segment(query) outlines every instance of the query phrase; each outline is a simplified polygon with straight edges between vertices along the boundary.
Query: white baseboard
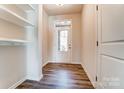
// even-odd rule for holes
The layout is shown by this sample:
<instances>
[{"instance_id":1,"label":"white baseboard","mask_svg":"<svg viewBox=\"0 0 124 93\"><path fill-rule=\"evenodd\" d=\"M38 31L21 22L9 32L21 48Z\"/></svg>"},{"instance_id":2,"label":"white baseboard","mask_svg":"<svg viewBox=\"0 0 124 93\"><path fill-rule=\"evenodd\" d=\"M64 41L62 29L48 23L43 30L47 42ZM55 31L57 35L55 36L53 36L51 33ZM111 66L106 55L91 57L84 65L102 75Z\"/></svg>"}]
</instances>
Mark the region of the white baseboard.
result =
<instances>
[{"instance_id":1,"label":"white baseboard","mask_svg":"<svg viewBox=\"0 0 124 93\"><path fill-rule=\"evenodd\" d=\"M14 89L24 82L27 78L28 80L29 78L23 77L25 78L23 78L14 84L10 87L7 89ZM42 79L43 75L39 76L41 77L35 78L30 78L31 79L29 80L33 80L40 81Z\"/></svg>"},{"instance_id":2,"label":"white baseboard","mask_svg":"<svg viewBox=\"0 0 124 93\"><path fill-rule=\"evenodd\" d=\"M70 62L66 62L54 61L47 61L47 63L68 63Z\"/></svg>"},{"instance_id":3,"label":"white baseboard","mask_svg":"<svg viewBox=\"0 0 124 93\"><path fill-rule=\"evenodd\" d=\"M96 82L93 81L91 77L91 76L87 70L86 66L84 65L86 64L81 64L85 71L92 84L95 89L96 87Z\"/></svg>"},{"instance_id":4,"label":"white baseboard","mask_svg":"<svg viewBox=\"0 0 124 93\"><path fill-rule=\"evenodd\" d=\"M26 77L23 78L14 84L10 87L7 89L14 89L26 80Z\"/></svg>"},{"instance_id":5,"label":"white baseboard","mask_svg":"<svg viewBox=\"0 0 124 93\"><path fill-rule=\"evenodd\" d=\"M64 61L66 62L62 61L64 62L56 61L47 61L47 63L64 63L77 64L81 64L81 62L71 61L73 62L68 62Z\"/></svg>"},{"instance_id":6,"label":"white baseboard","mask_svg":"<svg viewBox=\"0 0 124 93\"><path fill-rule=\"evenodd\" d=\"M81 62L75 61L70 62L73 64L81 64Z\"/></svg>"},{"instance_id":7,"label":"white baseboard","mask_svg":"<svg viewBox=\"0 0 124 93\"><path fill-rule=\"evenodd\" d=\"M40 77L32 75L27 75L27 79L31 80L40 81L43 77L43 73L42 75L38 76Z\"/></svg>"},{"instance_id":8,"label":"white baseboard","mask_svg":"<svg viewBox=\"0 0 124 93\"><path fill-rule=\"evenodd\" d=\"M46 63L42 64L42 68L43 67L50 62L47 62L49 61L45 62Z\"/></svg>"},{"instance_id":9,"label":"white baseboard","mask_svg":"<svg viewBox=\"0 0 124 93\"><path fill-rule=\"evenodd\" d=\"M43 74L41 75L40 76L37 80L39 81L43 78Z\"/></svg>"}]
</instances>

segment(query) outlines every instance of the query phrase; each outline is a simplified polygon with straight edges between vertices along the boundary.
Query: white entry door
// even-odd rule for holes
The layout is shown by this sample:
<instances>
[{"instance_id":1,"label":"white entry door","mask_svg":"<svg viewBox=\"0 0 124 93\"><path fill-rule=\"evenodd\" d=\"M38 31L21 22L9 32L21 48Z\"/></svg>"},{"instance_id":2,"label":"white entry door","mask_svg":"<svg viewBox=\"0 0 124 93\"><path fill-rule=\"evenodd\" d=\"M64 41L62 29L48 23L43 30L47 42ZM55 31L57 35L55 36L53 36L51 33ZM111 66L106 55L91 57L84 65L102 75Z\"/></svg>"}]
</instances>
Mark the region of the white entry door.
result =
<instances>
[{"instance_id":1,"label":"white entry door","mask_svg":"<svg viewBox=\"0 0 124 93\"><path fill-rule=\"evenodd\" d=\"M99 53L100 65L100 69L99 69L101 73L100 74L101 78L99 78L101 82L101 84L100 82L101 87L106 88L124 88L124 5L122 4L115 5L111 5L107 4L109 5L100 5L100 9L99 11L101 12L99 18L100 19L99 24L99 31L98 29L99 35L99 42L100 48Z\"/></svg>"},{"instance_id":2,"label":"white entry door","mask_svg":"<svg viewBox=\"0 0 124 93\"><path fill-rule=\"evenodd\" d=\"M70 63L71 61L71 55L72 47L71 32L71 26L69 25L70 26L66 25L62 26L61 25L57 27L56 28L56 32L55 30L56 36L57 41L56 39L56 44L57 46L55 50L56 50L55 54L56 52L55 56L56 54L56 62L63 63Z\"/></svg>"}]
</instances>

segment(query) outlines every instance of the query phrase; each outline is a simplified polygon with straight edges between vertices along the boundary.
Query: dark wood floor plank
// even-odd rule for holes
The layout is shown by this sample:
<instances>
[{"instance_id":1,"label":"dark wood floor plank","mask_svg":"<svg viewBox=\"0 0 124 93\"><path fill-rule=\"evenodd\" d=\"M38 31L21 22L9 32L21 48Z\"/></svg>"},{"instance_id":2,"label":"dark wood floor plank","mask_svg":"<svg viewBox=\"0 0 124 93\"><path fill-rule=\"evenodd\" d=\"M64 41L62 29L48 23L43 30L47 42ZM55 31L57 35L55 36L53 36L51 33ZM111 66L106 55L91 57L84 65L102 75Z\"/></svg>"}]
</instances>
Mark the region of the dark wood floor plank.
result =
<instances>
[{"instance_id":1,"label":"dark wood floor plank","mask_svg":"<svg viewBox=\"0 0 124 93\"><path fill-rule=\"evenodd\" d=\"M17 87L17 89L93 89L93 87L89 79L84 70L80 64L76 64L60 63L48 63L47 65L43 67L43 78L39 81L27 80Z\"/></svg>"}]
</instances>

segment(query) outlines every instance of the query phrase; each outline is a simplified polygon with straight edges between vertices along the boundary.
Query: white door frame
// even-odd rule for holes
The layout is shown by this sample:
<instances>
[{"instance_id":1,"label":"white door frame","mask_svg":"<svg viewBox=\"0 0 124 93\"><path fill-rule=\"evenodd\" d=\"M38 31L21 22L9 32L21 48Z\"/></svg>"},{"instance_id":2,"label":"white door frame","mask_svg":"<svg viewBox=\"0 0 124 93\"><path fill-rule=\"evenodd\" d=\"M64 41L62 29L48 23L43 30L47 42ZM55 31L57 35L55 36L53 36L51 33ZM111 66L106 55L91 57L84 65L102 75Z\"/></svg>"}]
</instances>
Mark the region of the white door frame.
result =
<instances>
[{"instance_id":1,"label":"white door frame","mask_svg":"<svg viewBox=\"0 0 124 93\"><path fill-rule=\"evenodd\" d=\"M101 61L101 54L100 53L102 49L101 43L102 41L102 13L101 15L102 11L102 8L101 10L102 5L98 5L97 18L98 16L97 21L97 28L98 42L98 46L97 59L98 60L97 63L97 75L98 79L97 84L97 88L102 88L103 86L102 87L101 76L102 76L101 73L101 64L102 66Z\"/></svg>"},{"instance_id":2,"label":"white door frame","mask_svg":"<svg viewBox=\"0 0 124 93\"><path fill-rule=\"evenodd\" d=\"M99 8L98 10L99 7L96 3L95 8L95 43L96 41L95 48L95 69L96 67L95 71L96 69L95 74L96 74L95 77L96 75L94 82L95 80L94 85L94 87L97 88L98 87L99 77L99 33L98 32L99 28L98 23L99 25L99 18L98 20L99 16L98 18L99 14Z\"/></svg>"}]
</instances>

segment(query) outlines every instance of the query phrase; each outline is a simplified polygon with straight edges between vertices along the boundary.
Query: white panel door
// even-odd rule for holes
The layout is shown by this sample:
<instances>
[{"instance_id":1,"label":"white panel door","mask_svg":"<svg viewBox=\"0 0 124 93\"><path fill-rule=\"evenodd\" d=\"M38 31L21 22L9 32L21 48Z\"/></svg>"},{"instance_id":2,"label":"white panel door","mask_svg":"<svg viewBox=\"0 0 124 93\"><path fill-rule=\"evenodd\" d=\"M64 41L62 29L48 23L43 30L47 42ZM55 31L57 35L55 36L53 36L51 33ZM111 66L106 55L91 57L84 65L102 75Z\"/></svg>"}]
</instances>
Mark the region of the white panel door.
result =
<instances>
[{"instance_id":1,"label":"white panel door","mask_svg":"<svg viewBox=\"0 0 124 93\"><path fill-rule=\"evenodd\" d=\"M56 56L55 60L56 58L56 62L63 63L70 63L71 61L71 56L72 44L71 40L72 42L71 37L71 27L70 26L68 27L58 27L55 32L56 34L56 44L57 46L54 53L56 53L54 55Z\"/></svg>"},{"instance_id":2,"label":"white panel door","mask_svg":"<svg viewBox=\"0 0 124 93\"><path fill-rule=\"evenodd\" d=\"M99 48L100 48L99 50L100 68L100 75L101 77L99 78L101 82L101 86L104 88L124 88L124 5L120 4L121 5L113 5L107 4L109 5L101 5L99 6L100 10L99 11L101 12L99 16L99 22L98 26L99 26L98 32L100 45Z\"/></svg>"}]
</instances>

